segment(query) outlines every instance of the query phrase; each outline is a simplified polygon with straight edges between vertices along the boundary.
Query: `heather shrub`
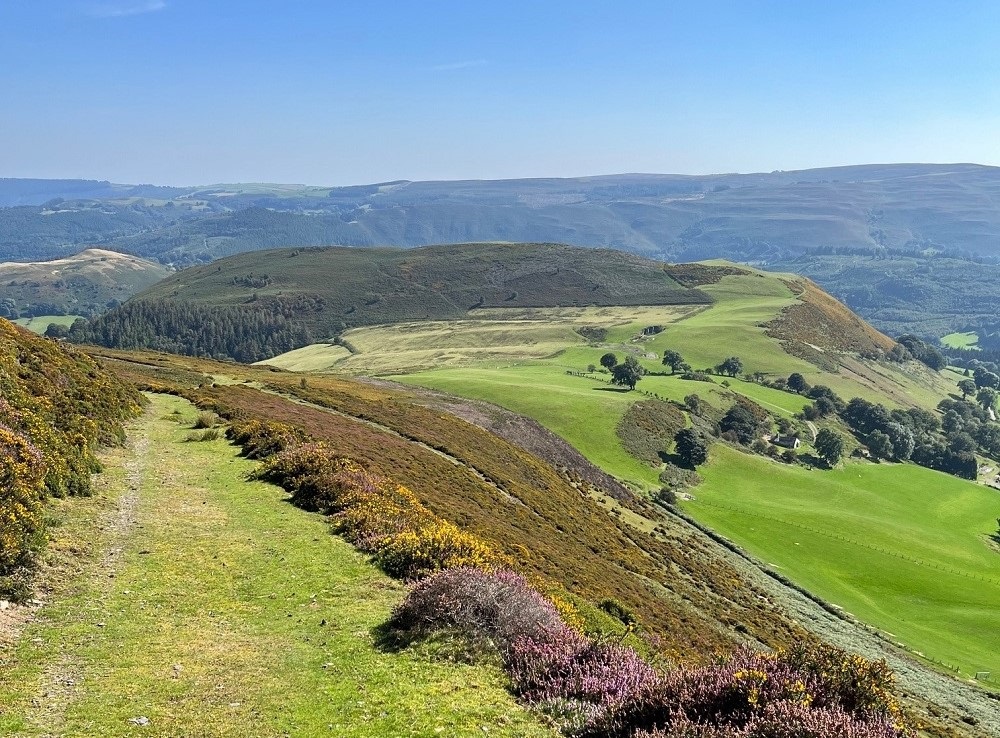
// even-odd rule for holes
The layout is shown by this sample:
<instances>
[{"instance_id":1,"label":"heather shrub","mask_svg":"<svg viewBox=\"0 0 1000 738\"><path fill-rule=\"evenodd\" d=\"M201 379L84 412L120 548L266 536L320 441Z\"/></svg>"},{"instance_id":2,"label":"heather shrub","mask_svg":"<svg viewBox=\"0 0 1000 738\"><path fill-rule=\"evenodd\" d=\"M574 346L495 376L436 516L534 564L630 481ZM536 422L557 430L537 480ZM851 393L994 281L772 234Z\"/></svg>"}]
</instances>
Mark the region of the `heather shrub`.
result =
<instances>
[{"instance_id":1,"label":"heather shrub","mask_svg":"<svg viewBox=\"0 0 1000 738\"><path fill-rule=\"evenodd\" d=\"M891 676L882 662L871 662L833 647L803 647L792 653L764 654L741 648L723 662L704 667L679 669L667 675L658 685L601 717L584 731L583 735L628 738L635 736L721 736L737 738L883 738L909 735L899 716L898 707L889 691Z\"/></svg>"},{"instance_id":2,"label":"heather shrub","mask_svg":"<svg viewBox=\"0 0 1000 738\"><path fill-rule=\"evenodd\" d=\"M565 624L553 602L531 587L523 577L506 570L488 572L468 566L444 571L420 582L394 613L389 625L412 635L428 635L442 631L459 635L478 650L497 649L516 695L554 718L566 731L576 731L594 722L604 711L638 695L658 679L656 672L630 648L618 644L595 642Z\"/></svg>"},{"instance_id":3,"label":"heather shrub","mask_svg":"<svg viewBox=\"0 0 1000 738\"><path fill-rule=\"evenodd\" d=\"M526 637L516 639L505 660L514 693L531 703L558 703L561 699L589 703L606 709L635 698L656 683L658 676L654 669L641 659L633 649L618 644L595 642L566 627L544 640L536 640Z\"/></svg>"},{"instance_id":4,"label":"heather shrub","mask_svg":"<svg viewBox=\"0 0 1000 738\"><path fill-rule=\"evenodd\" d=\"M523 577L508 570L488 571L466 566L443 571L416 584L405 599L394 611L390 621L391 627L417 635L424 635L443 630L453 632L480 646L487 645L505 653L510 650L515 640L522 638L544 641L567 629L553 604L532 588Z\"/></svg>"},{"instance_id":5,"label":"heather shrub","mask_svg":"<svg viewBox=\"0 0 1000 738\"><path fill-rule=\"evenodd\" d=\"M227 437L243 447L243 452L246 457L254 459L265 459L305 440L305 434L300 430L290 425L278 422L253 419L234 423L227 431Z\"/></svg>"},{"instance_id":6,"label":"heather shrub","mask_svg":"<svg viewBox=\"0 0 1000 738\"><path fill-rule=\"evenodd\" d=\"M665 729L635 732L634 738L897 738L901 735L900 728L884 716L868 720L860 720L837 708L815 708L805 705L785 702L768 705L743 726L696 723L682 715Z\"/></svg>"}]
</instances>

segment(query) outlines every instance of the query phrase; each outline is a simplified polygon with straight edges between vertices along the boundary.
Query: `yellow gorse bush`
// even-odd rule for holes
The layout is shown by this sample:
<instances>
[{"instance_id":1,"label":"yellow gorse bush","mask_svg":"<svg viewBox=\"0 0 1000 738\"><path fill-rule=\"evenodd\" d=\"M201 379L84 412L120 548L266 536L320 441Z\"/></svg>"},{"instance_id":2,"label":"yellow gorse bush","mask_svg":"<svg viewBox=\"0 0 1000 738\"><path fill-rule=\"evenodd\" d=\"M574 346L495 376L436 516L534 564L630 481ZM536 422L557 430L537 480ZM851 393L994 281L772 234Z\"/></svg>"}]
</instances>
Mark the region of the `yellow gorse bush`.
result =
<instances>
[{"instance_id":1,"label":"yellow gorse bush","mask_svg":"<svg viewBox=\"0 0 1000 738\"><path fill-rule=\"evenodd\" d=\"M49 496L89 495L92 474L99 467L95 453L96 446L124 440L123 421L138 414L143 397L133 388L111 376L86 355L18 328L6 320L0 319L0 595L10 596L26 582L23 572L44 541L43 501Z\"/></svg>"},{"instance_id":2,"label":"yellow gorse bush","mask_svg":"<svg viewBox=\"0 0 1000 738\"><path fill-rule=\"evenodd\" d=\"M489 570L513 564L509 558L495 551L481 539L436 516L421 503L412 491L388 478L371 472L353 460L338 455L323 443L305 443L289 448L266 459L257 472L256 477L280 484L292 494L293 501L300 506L333 515L334 530L362 550L371 553L386 572L400 578L418 578L443 569L468 566Z\"/></svg>"}]
</instances>

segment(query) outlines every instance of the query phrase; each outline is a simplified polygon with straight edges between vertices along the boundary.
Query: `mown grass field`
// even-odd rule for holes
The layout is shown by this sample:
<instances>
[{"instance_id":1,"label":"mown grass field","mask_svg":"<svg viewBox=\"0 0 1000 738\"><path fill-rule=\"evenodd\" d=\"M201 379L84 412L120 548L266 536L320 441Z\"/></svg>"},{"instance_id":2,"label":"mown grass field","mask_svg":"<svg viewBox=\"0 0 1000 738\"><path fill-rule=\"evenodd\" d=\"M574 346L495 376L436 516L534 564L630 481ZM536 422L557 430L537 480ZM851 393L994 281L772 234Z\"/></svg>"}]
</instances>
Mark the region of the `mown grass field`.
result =
<instances>
[{"instance_id":1,"label":"mown grass field","mask_svg":"<svg viewBox=\"0 0 1000 738\"><path fill-rule=\"evenodd\" d=\"M14 651L4 652L0 674L0 734L11 736L245 736L306 735L310 736L555 735L517 705L503 687L498 669L433 660L425 652L381 652L373 643L373 632L405 594L403 586L388 579L345 542L330 535L326 520L291 507L278 487L244 481L252 465L225 441L184 442L195 413L186 401L158 395L139 435L148 439L149 455L141 444L127 475L121 466L110 466L104 517L82 527L74 523L75 508L65 507L61 547L72 552L91 551L82 572L23 635ZM133 522L116 512L132 485L138 489ZM139 729L130 719L148 717L149 725Z\"/></svg>"},{"instance_id":2,"label":"mown grass field","mask_svg":"<svg viewBox=\"0 0 1000 738\"><path fill-rule=\"evenodd\" d=\"M883 630L936 664L958 669L966 677L985 671L993 673L992 687L1000 687L1000 547L989 538L997 533L1000 499L998 491L909 464L850 464L833 471L815 471L778 464L716 445L710 463L698 470L705 481L694 491L696 499L683 503L686 510L810 591Z\"/></svg>"},{"instance_id":3,"label":"mown grass field","mask_svg":"<svg viewBox=\"0 0 1000 738\"><path fill-rule=\"evenodd\" d=\"M42 335L52 322L67 327L71 326L74 321L83 316L73 315L54 315L50 316L37 316L30 318L20 318L13 321L13 322L34 332Z\"/></svg>"}]
</instances>

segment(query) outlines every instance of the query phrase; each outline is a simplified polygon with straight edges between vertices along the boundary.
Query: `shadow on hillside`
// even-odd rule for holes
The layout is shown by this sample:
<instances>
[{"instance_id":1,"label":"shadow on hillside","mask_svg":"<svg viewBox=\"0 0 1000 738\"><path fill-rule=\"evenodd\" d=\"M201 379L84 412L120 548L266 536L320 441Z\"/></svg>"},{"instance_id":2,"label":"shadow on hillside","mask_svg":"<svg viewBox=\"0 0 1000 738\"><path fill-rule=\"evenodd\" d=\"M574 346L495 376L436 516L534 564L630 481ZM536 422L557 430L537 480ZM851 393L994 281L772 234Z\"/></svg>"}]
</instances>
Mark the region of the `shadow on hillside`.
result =
<instances>
[{"instance_id":1,"label":"shadow on hillside","mask_svg":"<svg viewBox=\"0 0 1000 738\"><path fill-rule=\"evenodd\" d=\"M818 469L827 470L830 468L826 461L823 458L811 453L801 453L797 458L800 463L812 469Z\"/></svg>"},{"instance_id":2,"label":"shadow on hillside","mask_svg":"<svg viewBox=\"0 0 1000 738\"><path fill-rule=\"evenodd\" d=\"M594 387L593 390L596 391L603 391L607 392L624 393L632 391L628 388L620 387Z\"/></svg>"},{"instance_id":3,"label":"shadow on hillside","mask_svg":"<svg viewBox=\"0 0 1000 738\"><path fill-rule=\"evenodd\" d=\"M990 538L994 543L1000 546L1000 518L997 519L998 528L997 532L993 533Z\"/></svg>"},{"instance_id":4,"label":"shadow on hillside","mask_svg":"<svg viewBox=\"0 0 1000 738\"><path fill-rule=\"evenodd\" d=\"M679 455L675 453L669 453L665 451L658 451L658 455L661 461L665 464L671 465L683 469L694 470L695 467L687 466Z\"/></svg>"},{"instance_id":5,"label":"shadow on hillside","mask_svg":"<svg viewBox=\"0 0 1000 738\"><path fill-rule=\"evenodd\" d=\"M393 626L391 622L387 621L371 629L371 633L375 647L382 652L391 653L397 653L407 648L420 639L411 632L401 630Z\"/></svg>"}]
</instances>

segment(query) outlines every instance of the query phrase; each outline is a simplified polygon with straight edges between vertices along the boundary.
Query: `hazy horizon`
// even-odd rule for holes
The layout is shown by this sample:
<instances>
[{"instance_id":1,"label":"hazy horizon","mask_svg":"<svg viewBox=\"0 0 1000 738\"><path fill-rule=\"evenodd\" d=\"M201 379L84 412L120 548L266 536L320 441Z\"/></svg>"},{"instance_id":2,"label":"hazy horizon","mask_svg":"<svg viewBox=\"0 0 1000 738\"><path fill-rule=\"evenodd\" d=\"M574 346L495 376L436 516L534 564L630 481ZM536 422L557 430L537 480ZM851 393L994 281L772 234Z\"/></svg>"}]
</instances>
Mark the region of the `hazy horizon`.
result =
<instances>
[{"instance_id":1,"label":"hazy horizon","mask_svg":"<svg viewBox=\"0 0 1000 738\"><path fill-rule=\"evenodd\" d=\"M562 178L624 172L691 174L785 171L889 161L1000 164L1000 53L994 41L1000 28L1000 6L989 2L915 3L891 0L874 7L792 5L761 0L699 4L574 2L481 4L454 2L400 3L390 7L296 3L277 6L257 0L232 5L184 0L59 0L43 4L11 4L0 7L0 62L15 72L0 82L6 111L0 122L0 177L77 178L160 184L267 182L333 186L400 180Z\"/></svg>"}]
</instances>

